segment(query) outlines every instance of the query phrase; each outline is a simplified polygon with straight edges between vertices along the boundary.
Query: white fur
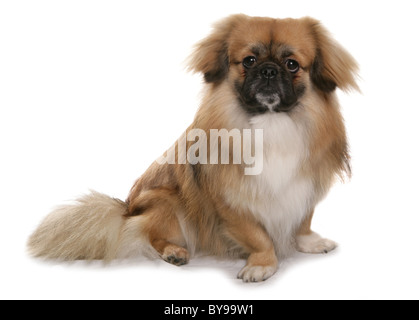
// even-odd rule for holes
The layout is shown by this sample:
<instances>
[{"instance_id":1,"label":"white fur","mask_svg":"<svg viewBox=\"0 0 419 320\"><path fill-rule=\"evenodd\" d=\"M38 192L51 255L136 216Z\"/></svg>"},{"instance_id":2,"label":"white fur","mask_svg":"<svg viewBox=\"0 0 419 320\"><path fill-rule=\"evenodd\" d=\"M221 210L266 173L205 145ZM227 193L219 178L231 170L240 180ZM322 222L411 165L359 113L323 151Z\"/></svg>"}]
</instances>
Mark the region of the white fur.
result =
<instances>
[{"instance_id":1,"label":"white fur","mask_svg":"<svg viewBox=\"0 0 419 320\"><path fill-rule=\"evenodd\" d=\"M100 259L109 260L114 259L118 251L121 227L122 228L125 220L123 217L127 209L127 204L100 193L92 191L91 193L80 198L74 203L62 206L56 209L47 216L30 238L28 244L30 252L34 255L68 260L85 259Z\"/></svg>"},{"instance_id":2,"label":"white fur","mask_svg":"<svg viewBox=\"0 0 419 320\"><path fill-rule=\"evenodd\" d=\"M242 268L240 272L238 273L237 278L241 279L245 282L258 282L263 281L271 277L277 270L278 269L274 266L244 266L246 267Z\"/></svg>"},{"instance_id":3,"label":"white fur","mask_svg":"<svg viewBox=\"0 0 419 320\"><path fill-rule=\"evenodd\" d=\"M259 196L263 201L259 201L253 209L253 213L263 224L275 243L277 252L280 256L287 255L291 249L293 234L310 208L314 192L312 181L299 175L300 168L303 160L308 156L308 146L305 129L301 127L286 113L269 114L254 117L251 121L253 128L260 128L264 130L264 169L261 175L256 177L259 190Z\"/></svg>"},{"instance_id":4,"label":"white fur","mask_svg":"<svg viewBox=\"0 0 419 320\"><path fill-rule=\"evenodd\" d=\"M280 104L281 100L278 94L270 95L266 95L259 93L255 96L259 103L263 104L264 105L272 112L274 107Z\"/></svg>"},{"instance_id":5,"label":"white fur","mask_svg":"<svg viewBox=\"0 0 419 320\"><path fill-rule=\"evenodd\" d=\"M306 129L285 113L267 113L250 118L251 129L264 129L264 146L263 159L258 159L264 163L262 173L257 176L244 177L241 186L241 195L238 200L232 200L238 196L231 194L226 198L236 205L251 211L256 218L265 228L274 242L278 257L285 257L294 251L293 240L295 231L314 204L314 187L311 180L300 175L301 164L308 155L308 139Z\"/></svg>"},{"instance_id":6,"label":"white fur","mask_svg":"<svg viewBox=\"0 0 419 320\"><path fill-rule=\"evenodd\" d=\"M85 260L100 259L109 261L116 258L124 258L130 256L144 255L151 257L156 257L155 251L141 231L143 217L139 216L126 219L122 216L127 212L127 203L93 191L91 193L80 198L74 203L62 206L50 213L31 236L28 243L29 251L35 256L42 256L48 258L68 260L87 259Z\"/></svg>"},{"instance_id":7,"label":"white fur","mask_svg":"<svg viewBox=\"0 0 419 320\"><path fill-rule=\"evenodd\" d=\"M327 253L335 249L337 245L334 241L327 239L323 238L318 234L314 232L307 235L300 235L296 237L296 247L299 252L315 254L323 253Z\"/></svg>"}]
</instances>

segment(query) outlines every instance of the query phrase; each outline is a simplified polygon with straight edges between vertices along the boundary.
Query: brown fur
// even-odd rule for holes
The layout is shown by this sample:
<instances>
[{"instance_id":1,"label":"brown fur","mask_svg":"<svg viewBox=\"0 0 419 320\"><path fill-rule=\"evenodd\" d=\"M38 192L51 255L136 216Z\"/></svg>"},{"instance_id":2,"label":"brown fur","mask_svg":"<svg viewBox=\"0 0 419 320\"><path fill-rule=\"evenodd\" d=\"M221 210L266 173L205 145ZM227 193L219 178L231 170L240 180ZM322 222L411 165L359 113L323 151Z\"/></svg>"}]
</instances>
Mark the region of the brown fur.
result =
<instances>
[{"instance_id":1,"label":"brown fur","mask_svg":"<svg viewBox=\"0 0 419 320\"><path fill-rule=\"evenodd\" d=\"M79 205L73 218L66 217L73 225L65 234L59 233L64 227L61 222L46 220L30 239L29 246L35 255L57 258L72 259L78 258L109 259L125 255L141 246L141 252L154 252L168 262L178 265L186 263L194 252L203 252L220 256L247 257L247 265L238 275L246 281L263 281L274 273L278 264L278 258L288 250L274 241L267 225L252 211L252 205L263 205L257 195L256 177L243 175L243 165L164 164L154 163L133 186L125 204L116 203L112 200L105 200L115 207L119 206L118 221L120 230L112 236L118 240L109 247L105 238L89 245L89 250L79 248L77 219L90 214L95 219L101 212L92 213L86 204L90 198L86 198ZM209 135L209 129L246 129L247 116L235 107L226 107L237 105L237 97L232 88L236 81L244 81L242 59L251 53L251 46L258 43L269 44L272 56L285 45L294 49L293 59L297 59L304 71L293 81L305 83L307 89L300 106L288 116L297 124L304 124L303 133L309 155L302 163L294 178L313 182L313 207L308 209L298 228L290 225L295 235L309 235L315 204L324 197L336 177L350 173L348 149L343 121L334 92L335 86L345 90L358 88L355 81L356 63L344 49L334 41L319 22L311 18L289 19L252 18L244 15L234 15L216 24L212 33L197 45L189 61L190 70L203 74L208 85L205 97L192 125L188 129L201 128ZM66 241L71 244L64 251ZM92 194L92 198L97 198L99 194ZM71 211L69 206L63 211Z\"/></svg>"}]
</instances>

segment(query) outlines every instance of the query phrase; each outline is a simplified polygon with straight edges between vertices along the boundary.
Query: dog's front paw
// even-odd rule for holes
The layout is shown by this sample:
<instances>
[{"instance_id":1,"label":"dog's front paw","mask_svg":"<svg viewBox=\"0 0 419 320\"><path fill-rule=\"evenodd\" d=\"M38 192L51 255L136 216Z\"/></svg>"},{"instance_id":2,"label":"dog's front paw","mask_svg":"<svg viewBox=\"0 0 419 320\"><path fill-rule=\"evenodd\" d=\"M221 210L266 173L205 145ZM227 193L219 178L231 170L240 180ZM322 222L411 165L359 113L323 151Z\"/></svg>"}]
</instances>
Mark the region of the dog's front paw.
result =
<instances>
[{"instance_id":1,"label":"dog's front paw","mask_svg":"<svg viewBox=\"0 0 419 320\"><path fill-rule=\"evenodd\" d=\"M237 278L241 279L245 282L259 282L264 281L272 276L276 272L277 268L276 266L257 266L247 265L238 273Z\"/></svg>"},{"instance_id":2,"label":"dog's front paw","mask_svg":"<svg viewBox=\"0 0 419 320\"><path fill-rule=\"evenodd\" d=\"M327 253L333 251L338 245L334 241L327 239L323 238L315 232L310 233L312 234L306 235L299 235L296 237L297 251L305 253L316 254Z\"/></svg>"}]
</instances>

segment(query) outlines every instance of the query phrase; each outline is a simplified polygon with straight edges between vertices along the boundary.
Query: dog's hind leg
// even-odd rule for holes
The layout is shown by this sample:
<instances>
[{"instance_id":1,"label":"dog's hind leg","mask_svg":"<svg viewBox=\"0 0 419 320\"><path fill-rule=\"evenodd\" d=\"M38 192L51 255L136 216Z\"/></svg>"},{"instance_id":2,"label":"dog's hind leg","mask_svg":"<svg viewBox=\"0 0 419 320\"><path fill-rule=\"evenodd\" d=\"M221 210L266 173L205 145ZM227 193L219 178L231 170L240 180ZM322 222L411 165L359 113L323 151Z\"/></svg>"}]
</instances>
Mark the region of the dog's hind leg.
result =
<instances>
[{"instance_id":1,"label":"dog's hind leg","mask_svg":"<svg viewBox=\"0 0 419 320\"><path fill-rule=\"evenodd\" d=\"M188 263L190 255L186 247L186 241L179 222L179 217L178 213L181 209L181 205L177 193L173 190L162 188L140 192L142 193L130 204L130 212L137 212L141 217L141 233L148 241L161 258L167 262L179 266Z\"/></svg>"}]
</instances>

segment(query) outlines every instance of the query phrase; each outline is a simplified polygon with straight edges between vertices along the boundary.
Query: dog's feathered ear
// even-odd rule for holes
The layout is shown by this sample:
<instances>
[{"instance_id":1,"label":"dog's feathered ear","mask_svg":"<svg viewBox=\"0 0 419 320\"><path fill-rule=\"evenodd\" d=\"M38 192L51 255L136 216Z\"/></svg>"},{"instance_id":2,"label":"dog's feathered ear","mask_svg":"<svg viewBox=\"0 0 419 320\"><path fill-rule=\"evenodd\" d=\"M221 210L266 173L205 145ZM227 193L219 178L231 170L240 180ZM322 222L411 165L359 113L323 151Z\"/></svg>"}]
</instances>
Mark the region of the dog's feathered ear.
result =
<instances>
[{"instance_id":1,"label":"dog's feathered ear","mask_svg":"<svg viewBox=\"0 0 419 320\"><path fill-rule=\"evenodd\" d=\"M354 59L340 44L335 41L327 30L317 20L310 18L305 18L307 23L308 23L316 43L316 55L310 70L311 79L317 88L325 92L332 92L338 87L344 91L348 91L352 89L359 91L360 90L356 82L358 69L358 64Z\"/></svg>"},{"instance_id":2,"label":"dog's feathered ear","mask_svg":"<svg viewBox=\"0 0 419 320\"><path fill-rule=\"evenodd\" d=\"M225 78L229 70L230 60L229 62L228 43L230 34L239 21L248 18L244 15L240 14L230 16L216 23L211 34L196 45L194 51L187 60L188 68L190 71L203 73L205 81L208 83L219 83Z\"/></svg>"}]
</instances>

